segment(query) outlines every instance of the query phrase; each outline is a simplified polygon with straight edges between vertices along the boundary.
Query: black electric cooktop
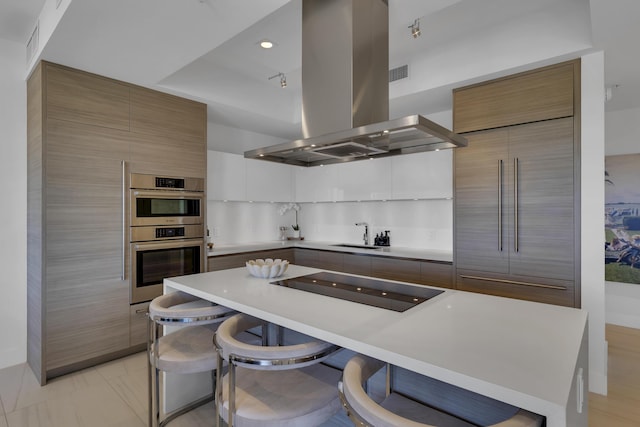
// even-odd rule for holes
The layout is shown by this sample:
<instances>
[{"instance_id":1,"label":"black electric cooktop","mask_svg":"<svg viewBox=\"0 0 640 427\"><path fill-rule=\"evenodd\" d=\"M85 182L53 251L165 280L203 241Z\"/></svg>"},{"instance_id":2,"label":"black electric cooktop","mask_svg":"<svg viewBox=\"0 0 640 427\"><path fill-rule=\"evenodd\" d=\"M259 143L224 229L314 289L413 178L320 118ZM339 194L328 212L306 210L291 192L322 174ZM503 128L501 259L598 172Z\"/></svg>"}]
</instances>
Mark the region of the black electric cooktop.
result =
<instances>
[{"instance_id":1,"label":"black electric cooktop","mask_svg":"<svg viewBox=\"0 0 640 427\"><path fill-rule=\"evenodd\" d=\"M373 279L326 272L321 272L294 278L280 280L270 283L277 285L354 302L400 312L403 312L425 301L438 295L444 291L425 287L405 285L397 283Z\"/></svg>"}]
</instances>

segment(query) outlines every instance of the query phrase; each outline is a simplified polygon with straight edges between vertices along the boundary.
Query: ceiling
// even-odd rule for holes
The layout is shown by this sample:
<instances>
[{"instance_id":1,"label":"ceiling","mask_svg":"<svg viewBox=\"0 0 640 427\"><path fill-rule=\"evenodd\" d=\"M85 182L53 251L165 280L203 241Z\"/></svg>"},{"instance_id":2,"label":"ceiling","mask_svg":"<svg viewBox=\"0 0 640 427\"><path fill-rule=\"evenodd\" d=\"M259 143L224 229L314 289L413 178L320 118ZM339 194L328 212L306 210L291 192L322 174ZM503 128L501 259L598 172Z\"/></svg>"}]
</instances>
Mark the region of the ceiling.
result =
<instances>
[{"instance_id":1,"label":"ceiling","mask_svg":"<svg viewBox=\"0 0 640 427\"><path fill-rule=\"evenodd\" d=\"M301 131L301 0L61 0L70 4L44 48L41 58L132 83L176 94L207 103L211 123L286 139L299 139ZM606 85L618 85L605 109L610 110L640 107L640 59L634 42L640 38L640 1L628 0L389 0L389 18L390 66L409 65L409 78L390 84L390 118L413 113L428 114L451 109L451 88L578 56L595 50L604 50ZM25 44L46 0L1 0L0 5L0 38ZM407 27L420 17L421 37L413 39ZM260 49L258 42L264 38L272 40L276 46L269 50ZM278 78L268 79L281 72L285 73L288 85L282 89ZM209 136L210 148L215 148L215 137ZM265 144L256 138L256 147Z\"/></svg>"}]
</instances>

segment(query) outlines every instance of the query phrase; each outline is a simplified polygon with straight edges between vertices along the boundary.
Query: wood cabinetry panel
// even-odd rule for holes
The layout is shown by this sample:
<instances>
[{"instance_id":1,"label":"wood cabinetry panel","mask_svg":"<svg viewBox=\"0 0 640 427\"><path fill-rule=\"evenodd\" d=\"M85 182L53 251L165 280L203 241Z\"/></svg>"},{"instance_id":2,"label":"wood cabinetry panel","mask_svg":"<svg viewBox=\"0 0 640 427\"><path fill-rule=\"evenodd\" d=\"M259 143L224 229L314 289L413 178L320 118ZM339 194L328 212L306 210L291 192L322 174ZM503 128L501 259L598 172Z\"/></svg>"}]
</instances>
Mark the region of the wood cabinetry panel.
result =
<instances>
[{"instance_id":1,"label":"wood cabinetry panel","mask_svg":"<svg viewBox=\"0 0 640 427\"><path fill-rule=\"evenodd\" d=\"M573 61L492 81L454 90L454 132L460 133L570 116L574 116L574 74L579 72L579 61Z\"/></svg>"},{"instance_id":2,"label":"wood cabinetry panel","mask_svg":"<svg viewBox=\"0 0 640 427\"><path fill-rule=\"evenodd\" d=\"M47 369L53 369L128 348L129 344L129 282L121 280L123 243L122 200L122 161L128 158L128 138L126 132L107 128L59 120L49 119L47 123L46 218L47 266L46 272L47 318Z\"/></svg>"},{"instance_id":3,"label":"wood cabinetry panel","mask_svg":"<svg viewBox=\"0 0 640 427\"><path fill-rule=\"evenodd\" d=\"M28 361L42 385L49 376L61 374L139 349L142 327L138 319L130 313L128 280L121 280L123 251L128 251L123 241L123 161L130 162L132 149L140 172L206 177L206 106L59 65L42 62L30 77L28 83L28 261ZM136 90L135 106L137 133L131 131L132 110L130 92Z\"/></svg>"},{"instance_id":4,"label":"wood cabinetry panel","mask_svg":"<svg viewBox=\"0 0 640 427\"><path fill-rule=\"evenodd\" d=\"M89 275L86 282L82 285L47 291L47 356L46 367L50 370L128 348L129 342L129 316L128 283L119 280L95 281Z\"/></svg>"},{"instance_id":5,"label":"wood cabinetry panel","mask_svg":"<svg viewBox=\"0 0 640 427\"><path fill-rule=\"evenodd\" d=\"M27 160L27 258L27 361L39 382L46 378L46 371L44 366L45 352L43 341L45 336L44 326L43 301L43 213L43 138L43 116L42 63L36 67L27 84L27 151L28 155Z\"/></svg>"},{"instance_id":6,"label":"wood cabinetry panel","mask_svg":"<svg viewBox=\"0 0 640 427\"><path fill-rule=\"evenodd\" d=\"M434 262L420 261L421 271L421 283L423 284L440 287L454 288L453 264L436 263Z\"/></svg>"},{"instance_id":7,"label":"wood cabinetry panel","mask_svg":"<svg viewBox=\"0 0 640 427\"><path fill-rule=\"evenodd\" d=\"M518 223L513 225L514 233L512 244L515 248L510 252L510 273L515 275L567 280L574 280L575 233L574 204L574 159L573 118L566 118L512 127L509 131L510 156L518 162L517 174L514 178L517 187L517 199L512 202L519 209L513 214Z\"/></svg>"},{"instance_id":8,"label":"wood cabinetry panel","mask_svg":"<svg viewBox=\"0 0 640 427\"><path fill-rule=\"evenodd\" d=\"M122 161L128 159L128 138L126 132L58 120L48 120L48 151L47 174L46 234L48 265L47 272L48 290L61 286L71 286L75 283L84 283L89 276L96 280L110 280L121 276L123 243L122 194L123 188Z\"/></svg>"},{"instance_id":9,"label":"wood cabinetry panel","mask_svg":"<svg viewBox=\"0 0 640 427\"><path fill-rule=\"evenodd\" d=\"M572 61L454 91L454 129L458 132L480 129L499 128L467 134L469 146L455 151L455 232L456 288L466 290L561 305L580 306L579 289L579 233L578 229L579 207L578 159L579 136L575 130L580 118L579 103L580 61Z\"/></svg>"},{"instance_id":10,"label":"wood cabinetry panel","mask_svg":"<svg viewBox=\"0 0 640 427\"><path fill-rule=\"evenodd\" d=\"M46 64L47 92L47 117L53 119L57 119L123 130L129 130L129 86L103 77L51 64Z\"/></svg>"},{"instance_id":11,"label":"wood cabinetry panel","mask_svg":"<svg viewBox=\"0 0 640 427\"><path fill-rule=\"evenodd\" d=\"M375 277L414 283L421 283L421 270L420 261L403 259L378 257L371 257L371 275Z\"/></svg>"},{"instance_id":12,"label":"wood cabinetry panel","mask_svg":"<svg viewBox=\"0 0 640 427\"><path fill-rule=\"evenodd\" d=\"M509 183L508 130L499 129L466 135L469 142L469 146L455 151L455 257L457 264L469 269L477 269L485 271L508 273L508 257L511 216L508 203L509 189L505 183Z\"/></svg>"},{"instance_id":13,"label":"wood cabinetry panel","mask_svg":"<svg viewBox=\"0 0 640 427\"><path fill-rule=\"evenodd\" d=\"M574 130L574 119L570 117L469 134L470 146L456 153L456 209L455 256L457 268L472 271L469 275L476 277L497 277L509 280L547 284L557 280L572 282L575 278L576 241L575 237ZM522 298L551 303L573 303L573 283L567 292L550 291L542 287L511 285L505 282L461 280L459 271L456 284L459 289L476 291L512 297L522 294ZM499 180L499 162L502 162L503 174ZM499 195L503 207L500 211Z\"/></svg>"},{"instance_id":14,"label":"wood cabinetry panel","mask_svg":"<svg viewBox=\"0 0 640 427\"><path fill-rule=\"evenodd\" d=\"M205 143L202 139L198 148L195 140L180 139L167 135L152 135L131 133L131 160L130 168L137 173L195 177L205 178L207 157Z\"/></svg>"},{"instance_id":15,"label":"wood cabinetry panel","mask_svg":"<svg viewBox=\"0 0 640 427\"><path fill-rule=\"evenodd\" d=\"M169 135L189 137L199 139L206 138L206 128L207 124L206 113L206 105L167 94L138 87L131 87L131 128L132 132L155 135Z\"/></svg>"}]
</instances>

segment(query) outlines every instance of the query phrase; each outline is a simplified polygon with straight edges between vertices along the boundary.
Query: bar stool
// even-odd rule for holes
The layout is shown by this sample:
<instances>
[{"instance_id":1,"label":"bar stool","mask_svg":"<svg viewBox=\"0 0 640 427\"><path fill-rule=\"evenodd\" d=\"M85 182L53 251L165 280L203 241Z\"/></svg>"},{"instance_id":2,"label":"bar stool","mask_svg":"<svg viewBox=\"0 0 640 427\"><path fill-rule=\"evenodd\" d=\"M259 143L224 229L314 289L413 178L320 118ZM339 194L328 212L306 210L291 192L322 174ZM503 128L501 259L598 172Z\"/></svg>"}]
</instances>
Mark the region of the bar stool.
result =
<instances>
[{"instance_id":1,"label":"bar stool","mask_svg":"<svg viewBox=\"0 0 640 427\"><path fill-rule=\"evenodd\" d=\"M349 417L356 426L394 427L398 426L409 427L469 427L481 425L487 427L539 427L543 425L544 417L518 408L513 408L513 414L507 416L508 418L496 423L484 424L470 423L455 415L418 402L395 392L391 392L389 376L387 379L387 395L381 403L376 402L366 393L365 384L370 377L384 367L384 362L362 355L356 355L347 362L340 382L338 387L343 406Z\"/></svg>"},{"instance_id":2,"label":"bar stool","mask_svg":"<svg viewBox=\"0 0 640 427\"><path fill-rule=\"evenodd\" d=\"M216 385L217 427L222 419L230 426L247 427L312 427L323 423L340 410L340 403L336 390L341 371L320 363L340 348L324 341L314 340L300 344L277 346L264 346L248 344L237 339L241 332L263 325L263 321L245 314L236 314L222 323L215 334L214 341L219 354ZM222 361L228 362L228 373L222 377Z\"/></svg>"},{"instance_id":3,"label":"bar stool","mask_svg":"<svg viewBox=\"0 0 640 427\"><path fill-rule=\"evenodd\" d=\"M163 295L152 300L149 307L148 336L147 349L148 355L149 409L149 427L163 426L174 418L214 399L214 393L166 414L161 419L159 376L160 371L182 374L212 371L213 391L215 391L216 350L212 342L215 330L220 323L235 312L226 307L214 304L183 292L179 291ZM160 326L184 326L162 336Z\"/></svg>"}]
</instances>

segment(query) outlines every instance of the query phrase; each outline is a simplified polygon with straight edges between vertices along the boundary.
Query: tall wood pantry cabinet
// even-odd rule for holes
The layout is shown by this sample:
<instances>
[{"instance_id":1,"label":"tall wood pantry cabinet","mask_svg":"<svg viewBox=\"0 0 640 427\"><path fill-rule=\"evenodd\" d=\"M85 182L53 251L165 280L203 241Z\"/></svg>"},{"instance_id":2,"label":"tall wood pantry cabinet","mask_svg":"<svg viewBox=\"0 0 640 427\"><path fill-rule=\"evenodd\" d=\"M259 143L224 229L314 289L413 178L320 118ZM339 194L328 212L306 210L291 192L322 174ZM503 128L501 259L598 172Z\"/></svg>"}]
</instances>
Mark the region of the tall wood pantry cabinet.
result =
<instances>
[{"instance_id":1,"label":"tall wood pantry cabinet","mask_svg":"<svg viewBox=\"0 0 640 427\"><path fill-rule=\"evenodd\" d=\"M43 61L28 79L28 284L28 361L42 385L50 378L144 348L145 316L140 307L129 305L128 246L123 240L126 224L124 188L127 174L132 172L206 178L206 105Z\"/></svg>"},{"instance_id":2,"label":"tall wood pantry cabinet","mask_svg":"<svg viewBox=\"0 0 640 427\"><path fill-rule=\"evenodd\" d=\"M454 91L454 131L463 134L469 141L468 147L455 150L455 192L454 199L455 219L454 232L456 288L464 290L568 306L580 307L579 264L579 75L580 65L578 61L571 61Z\"/></svg>"}]
</instances>

